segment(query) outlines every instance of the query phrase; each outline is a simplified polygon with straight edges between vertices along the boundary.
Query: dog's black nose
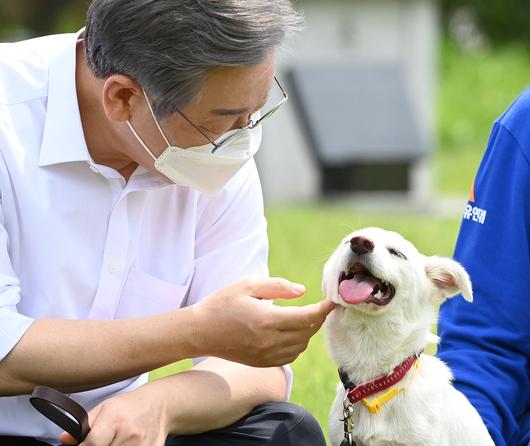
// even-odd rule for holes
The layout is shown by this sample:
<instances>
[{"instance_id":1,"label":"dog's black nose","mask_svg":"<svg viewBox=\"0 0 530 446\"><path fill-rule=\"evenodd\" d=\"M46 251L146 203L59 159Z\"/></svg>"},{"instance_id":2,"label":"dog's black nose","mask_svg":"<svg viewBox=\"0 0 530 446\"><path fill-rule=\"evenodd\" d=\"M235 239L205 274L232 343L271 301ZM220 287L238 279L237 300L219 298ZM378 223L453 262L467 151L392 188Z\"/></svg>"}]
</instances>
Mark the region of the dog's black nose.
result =
<instances>
[{"instance_id":1,"label":"dog's black nose","mask_svg":"<svg viewBox=\"0 0 530 446\"><path fill-rule=\"evenodd\" d=\"M361 236L353 237L350 241L350 246L353 252L359 255L366 254L373 251L374 247L374 243L370 240Z\"/></svg>"}]
</instances>

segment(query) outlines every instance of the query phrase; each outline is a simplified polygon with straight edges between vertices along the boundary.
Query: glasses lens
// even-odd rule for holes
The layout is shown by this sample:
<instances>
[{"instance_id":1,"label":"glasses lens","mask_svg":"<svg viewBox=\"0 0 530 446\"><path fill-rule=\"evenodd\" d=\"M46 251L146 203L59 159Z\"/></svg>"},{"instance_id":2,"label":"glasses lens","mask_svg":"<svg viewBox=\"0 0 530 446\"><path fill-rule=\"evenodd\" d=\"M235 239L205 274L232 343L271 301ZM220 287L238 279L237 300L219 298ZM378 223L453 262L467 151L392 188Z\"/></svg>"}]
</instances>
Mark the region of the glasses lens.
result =
<instances>
[{"instance_id":1,"label":"glasses lens","mask_svg":"<svg viewBox=\"0 0 530 446\"><path fill-rule=\"evenodd\" d=\"M275 114L288 99L286 94L275 78L275 82L269 94L268 99L265 106L261 110L262 114L261 118L255 122L254 121L254 126L259 124L271 117L274 113Z\"/></svg>"},{"instance_id":2,"label":"glasses lens","mask_svg":"<svg viewBox=\"0 0 530 446\"><path fill-rule=\"evenodd\" d=\"M262 110L264 114L269 111L277 108L278 104L282 103L285 99L285 95L281 88L276 79L275 79L268 94L267 101Z\"/></svg>"},{"instance_id":3,"label":"glasses lens","mask_svg":"<svg viewBox=\"0 0 530 446\"><path fill-rule=\"evenodd\" d=\"M260 119L258 122L264 121L265 120L269 118L276 113L287 100L288 99L284 98L271 109L264 114Z\"/></svg>"},{"instance_id":4,"label":"glasses lens","mask_svg":"<svg viewBox=\"0 0 530 446\"><path fill-rule=\"evenodd\" d=\"M251 120L248 126L222 139L215 141L216 147L211 151L213 153L220 151L227 146L235 143L244 135L247 129L253 129L272 116L287 102L288 98L286 94L275 79L275 81L265 105L261 110L262 114L260 118L256 120Z\"/></svg>"},{"instance_id":5,"label":"glasses lens","mask_svg":"<svg viewBox=\"0 0 530 446\"><path fill-rule=\"evenodd\" d=\"M216 153L221 152L227 147L237 143L245 136L248 129L244 128L245 129L240 129L229 135L216 141L216 148L215 146L211 153Z\"/></svg>"}]
</instances>

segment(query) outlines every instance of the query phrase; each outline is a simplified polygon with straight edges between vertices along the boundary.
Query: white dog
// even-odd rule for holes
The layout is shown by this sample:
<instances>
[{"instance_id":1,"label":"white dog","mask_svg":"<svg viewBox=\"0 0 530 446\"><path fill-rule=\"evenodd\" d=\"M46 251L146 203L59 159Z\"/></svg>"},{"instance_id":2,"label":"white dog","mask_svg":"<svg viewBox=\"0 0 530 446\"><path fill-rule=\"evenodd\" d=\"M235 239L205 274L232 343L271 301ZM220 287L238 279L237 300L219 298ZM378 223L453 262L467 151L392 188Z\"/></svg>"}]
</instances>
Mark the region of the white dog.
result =
<instances>
[{"instance_id":1,"label":"white dog","mask_svg":"<svg viewBox=\"0 0 530 446\"><path fill-rule=\"evenodd\" d=\"M347 445L345 431L351 435L351 443L360 446L473 446L495 445L479 415L463 394L452 387L452 373L439 358L420 354L428 342L437 342L438 338L429 332L436 319L435 307L449 297L461 293L467 301L472 302L472 289L468 274L460 264L448 258L427 257L419 253L413 245L398 234L377 228L366 228L348 235L341 243L324 267L323 288L325 295L339 305L327 321L327 337L331 355L341 371L341 380L330 413L329 426L332 446ZM344 385L348 388L348 399Z\"/></svg>"}]
</instances>

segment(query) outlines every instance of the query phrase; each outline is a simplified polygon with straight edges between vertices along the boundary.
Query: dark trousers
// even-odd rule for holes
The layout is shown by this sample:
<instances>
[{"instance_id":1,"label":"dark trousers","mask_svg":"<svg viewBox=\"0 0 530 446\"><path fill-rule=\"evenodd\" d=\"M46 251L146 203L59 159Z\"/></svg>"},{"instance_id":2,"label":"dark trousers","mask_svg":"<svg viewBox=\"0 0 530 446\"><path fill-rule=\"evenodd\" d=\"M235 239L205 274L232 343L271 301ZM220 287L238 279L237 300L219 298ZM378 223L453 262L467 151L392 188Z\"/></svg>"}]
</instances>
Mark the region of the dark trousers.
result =
<instances>
[{"instance_id":1,"label":"dark trousers","mask_svg":"<svg viewBox=\"0 0 530 446\"><path fill-rule=\"evenodd\" d=\"M172 436L167 439L166 446L326 446L323 433L316 419L304 409L291 403L271 403L256 407L253 411L232 425L225 428L202 434L186 436ZM46 446L46 444L32 439L17 437L0 437L0 446Z\"/></svg>"}]
</instances>

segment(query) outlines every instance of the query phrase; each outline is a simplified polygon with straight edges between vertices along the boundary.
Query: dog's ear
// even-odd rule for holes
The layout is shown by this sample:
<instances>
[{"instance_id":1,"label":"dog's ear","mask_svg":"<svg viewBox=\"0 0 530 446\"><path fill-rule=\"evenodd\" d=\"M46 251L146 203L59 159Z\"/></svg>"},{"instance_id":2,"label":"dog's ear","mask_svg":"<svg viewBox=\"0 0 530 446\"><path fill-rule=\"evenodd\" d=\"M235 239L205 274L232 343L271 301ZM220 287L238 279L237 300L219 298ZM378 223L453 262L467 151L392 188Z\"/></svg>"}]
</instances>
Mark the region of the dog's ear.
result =
<instances>
[{"instance_id":1,"label":"dog's ear","mask_svg":"<svg viewBox=\"0 0 530 446\"><path fill-rule=\"evenodd\" d=\"M427 258L426 266L425 268L427 277L434 287L435 300L440 303L449 298L461 293L465 300L469 302L473 301L472 285L468 274L462 266L457 262L451 259L433 256Z\"/></svg>"}]
</instances>

